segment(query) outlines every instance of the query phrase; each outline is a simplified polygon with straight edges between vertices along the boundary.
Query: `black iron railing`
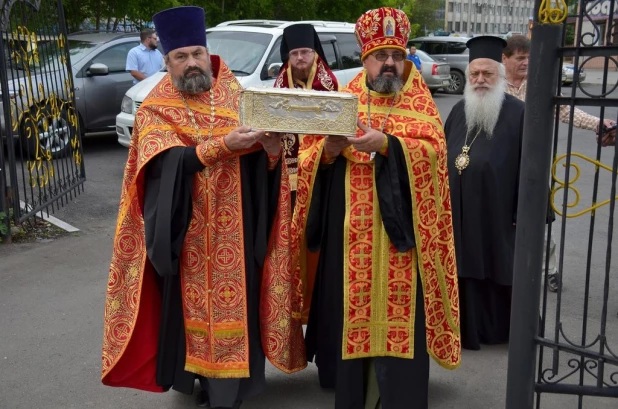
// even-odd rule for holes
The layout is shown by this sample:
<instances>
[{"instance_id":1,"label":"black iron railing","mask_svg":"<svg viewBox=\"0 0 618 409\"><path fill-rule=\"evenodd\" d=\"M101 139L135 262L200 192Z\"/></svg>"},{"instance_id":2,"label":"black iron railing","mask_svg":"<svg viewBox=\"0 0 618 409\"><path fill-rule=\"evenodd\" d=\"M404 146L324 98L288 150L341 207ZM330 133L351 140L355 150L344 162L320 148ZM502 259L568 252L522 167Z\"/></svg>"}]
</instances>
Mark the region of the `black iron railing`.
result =
<instances>
[{"instance_id":1,"label":"black iron railing","mask_svg":"<svg viewBox=\"0 0 618 409\"><path fill-rule=\"evenodd\" d=\"M1 192L16 224L21 223L39 212L48 212L65 204L82 191L85 178L79 120L75 107L73 76L62 4L60 0L3 0L0 18L0 83L2 87L2 109L3 117L1 133L6 150L3 176L6 194Z\"/></svg>"}]
</instances>

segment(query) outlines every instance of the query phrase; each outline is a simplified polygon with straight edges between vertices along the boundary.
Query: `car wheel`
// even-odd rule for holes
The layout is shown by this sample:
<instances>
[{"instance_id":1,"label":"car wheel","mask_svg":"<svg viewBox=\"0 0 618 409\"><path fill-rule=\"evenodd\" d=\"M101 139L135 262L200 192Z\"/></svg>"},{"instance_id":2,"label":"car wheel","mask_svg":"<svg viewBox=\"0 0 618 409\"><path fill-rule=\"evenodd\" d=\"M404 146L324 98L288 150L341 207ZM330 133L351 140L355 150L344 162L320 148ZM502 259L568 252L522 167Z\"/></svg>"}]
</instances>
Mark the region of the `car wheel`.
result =
<instances>
[{"instance_id":1,"label":"car wheel","mask_svg":"<svg viewBox=\"0 0 618 409\"><path fill-rule=\"evenodd\" d=\"M437 89L430 89L431 96L432 95L434 95L437 91Z\"/></svg>"},{"instance_id":2,"label":"car wheel","mask_svg":"<svg viewBox=\"0 0 618 409\"><path fill-rule=\"evenodd\" d=\"M70 124L68 112L61 101L50 101L41 106L33 106L23 117L20 124L20 135L23 154L30 159L36 159L50 155L52 159L64 157L71 152L71 140L75 132L75 127Z\"/></svg>"},{"instance_id":3,"label":"car wheel","mask_svg":"<svg viewBox=\"0 0 618 409\"><path fill-rule=\"evenodd\" d=\"M465 79L462 73L458 71L450 71L451 80L451 84L444 90L450 94L462 94L465 86Z\"/></svg>"}]
</instances>

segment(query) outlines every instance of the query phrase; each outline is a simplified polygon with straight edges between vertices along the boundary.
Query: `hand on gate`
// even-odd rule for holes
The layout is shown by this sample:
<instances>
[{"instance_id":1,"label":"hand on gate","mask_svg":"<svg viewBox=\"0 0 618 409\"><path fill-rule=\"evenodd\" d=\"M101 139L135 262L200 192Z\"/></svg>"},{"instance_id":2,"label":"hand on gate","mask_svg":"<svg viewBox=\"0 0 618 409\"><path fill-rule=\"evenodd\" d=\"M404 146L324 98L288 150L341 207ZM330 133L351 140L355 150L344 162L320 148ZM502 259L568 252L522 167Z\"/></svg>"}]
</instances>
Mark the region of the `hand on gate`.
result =
<instances>
[{"instance_id":1,"label":"hand on gate","mask_svg":"<svg viewBox=\"0 0 618 409\"><path fill-rule=\"evenodd\" d=\"M610 146L615 144L616 128L616 122L609 120L603 120L602 131L597 130L597 141L600 141L601 145L604 147Z\"/></svg>"}]
</instances>

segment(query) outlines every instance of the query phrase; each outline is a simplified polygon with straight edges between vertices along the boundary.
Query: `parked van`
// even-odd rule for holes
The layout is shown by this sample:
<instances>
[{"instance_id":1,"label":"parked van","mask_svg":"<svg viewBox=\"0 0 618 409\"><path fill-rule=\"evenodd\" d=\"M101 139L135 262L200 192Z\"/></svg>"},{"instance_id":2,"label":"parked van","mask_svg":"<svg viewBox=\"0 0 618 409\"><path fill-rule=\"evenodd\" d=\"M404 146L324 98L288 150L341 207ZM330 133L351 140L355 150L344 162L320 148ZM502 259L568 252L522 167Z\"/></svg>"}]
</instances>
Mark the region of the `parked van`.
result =
<instances>
[{"instance_id":1,"label":"parked van","mask_svg":"<svg viewBox=\"0 0 618 409\"><path fill-rule=\"evenodd\" d=\"M226 22L206 30L209 52L220 56L234 74L244 88L255 86L272 86L282 63L280 56L280 47L284 28L297 22L292 22L261 20L239 20ZM326 62L337 78L341 87L345 85L362 69L361 54L354 32L355 25L351 23L320 21L302 21L314 26L320 38L326 57ZM121 105L121 112L116 119L116 129L119 144L129 147L136 109L165 74L165 68L162 71L137 84L127 91Z\"/></svg>"}]
</instances>

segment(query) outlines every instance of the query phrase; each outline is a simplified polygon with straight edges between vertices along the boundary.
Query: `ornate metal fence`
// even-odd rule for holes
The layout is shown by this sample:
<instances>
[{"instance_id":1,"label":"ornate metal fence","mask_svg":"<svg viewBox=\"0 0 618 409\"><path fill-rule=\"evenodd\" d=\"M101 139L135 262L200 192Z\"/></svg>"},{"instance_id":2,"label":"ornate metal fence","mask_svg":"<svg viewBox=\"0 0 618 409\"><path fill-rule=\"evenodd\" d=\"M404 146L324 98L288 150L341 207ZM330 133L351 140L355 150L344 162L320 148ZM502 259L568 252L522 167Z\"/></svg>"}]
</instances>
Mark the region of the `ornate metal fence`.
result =
<instances>
[{"instance_id":1,"label":"ornate metal fence","mask_svg":"<svg viewBox=\"0 0 618 409\"><path fill-rule=\"evenodd\" d=\"M11 209L16 225L43 211L47 212L65 204L82 191L85 177L79 122L75 107L73 80L64 15L61 0L3 0L0 18L0 81L2 93L2 117L0 122L4 151L0 153L0 187L5 184L6 196L5 205ZM0 196L4 196L4 191L0 191Z\"/></svg>"},{"instance_id":2,"label":"ornate metal fence","mask_svg":"<svg viewBox=\"0 0 618 409\"><path fill-rule=\"evenodd\" d=\"M568 22L575 25L574 45L564 46L567 23L562 21L560 2L537 1L528 82L522 167L518 223L507 395L507 409L522 409L535 407L594 408L618 407L618 359L618 270L611 257L617 252L614 238L617 192L618 142L604 148L593 140L585 153L575 151L574 127L578 126L576 106L598 107L601 123L606 119L618 120L615 109L618 105L618 74L609 74L618 71L617 5L615 1L581 0ZM546 180L551 180L549 203L557 215L555 222L547 227L548 238L545 242L545 275L540 271L547 199ZM586 86L581 80L587 68L594 65L602 67L600 86ZM557 287L550 290L549 275L552 271L552 241L557 242ZM559 92L560 84L571 73L563 68L565 59L573 59L572 85ZM567 124L561 124L560 117L569 119ZM597 17L601 10L606 18ZM567 138L563 138L565 126Z\"/></svg>"}]
</instances>

